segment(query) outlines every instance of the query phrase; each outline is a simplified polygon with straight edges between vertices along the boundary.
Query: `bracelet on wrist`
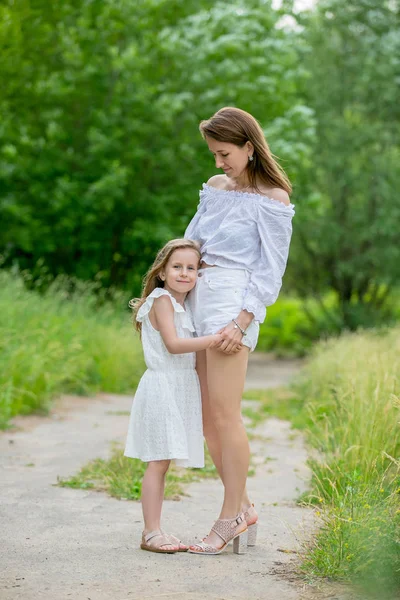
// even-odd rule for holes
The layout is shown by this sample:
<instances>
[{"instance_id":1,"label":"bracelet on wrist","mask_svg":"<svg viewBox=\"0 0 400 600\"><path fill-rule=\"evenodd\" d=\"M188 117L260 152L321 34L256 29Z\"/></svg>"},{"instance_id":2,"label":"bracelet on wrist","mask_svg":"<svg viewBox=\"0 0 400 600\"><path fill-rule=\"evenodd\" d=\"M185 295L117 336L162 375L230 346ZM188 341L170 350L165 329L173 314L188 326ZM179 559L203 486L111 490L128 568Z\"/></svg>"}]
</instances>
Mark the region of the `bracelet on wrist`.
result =
<instances>
[{"instance_id":1,"label":"bracelet on wrist","mask_svg":"<svg viewBox=\"0 0 400 600\"><path fill-rule=\"evenodd\" d=\"M235 329L239 329L243 336L247 335L246 334L246 331L239 325L235 319L232 319L233 324L234 322L234 327Z\"/></svg>"}]
</instances>

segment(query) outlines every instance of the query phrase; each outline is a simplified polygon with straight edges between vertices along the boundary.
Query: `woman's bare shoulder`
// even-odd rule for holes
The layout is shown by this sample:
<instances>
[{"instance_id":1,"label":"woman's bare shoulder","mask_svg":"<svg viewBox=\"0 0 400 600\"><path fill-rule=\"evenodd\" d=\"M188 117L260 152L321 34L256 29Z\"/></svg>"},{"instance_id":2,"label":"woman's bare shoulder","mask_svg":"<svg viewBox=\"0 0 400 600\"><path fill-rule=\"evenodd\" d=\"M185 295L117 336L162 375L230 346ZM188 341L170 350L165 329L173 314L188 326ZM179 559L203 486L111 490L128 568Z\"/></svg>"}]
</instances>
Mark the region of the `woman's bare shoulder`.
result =
<instances>
[{"instance_id":1,"label":"woman's bare shoulder","mask_svg":"<svg viewBox=\"0 0 400 600\"><path fill-rule=\"evenodd\" d=\"M269 188L263 185L258 188L261 194L266 196L271 199L281 202L287 206L290 204L290 198L288 193L284 189L280 188Z\"/></svg>"},{"instance_id":2,"label":"woman's bare shoulder","mask_svg":"<svg viewBox=\"0 0 400 600\"><path fill-rule=\"evenodd\" d=\"M226 175L218 174L213 176L207 181L207 185L220 189L226 190L227 188L227 183L228 179Z\"/></svg>"}]
</instances>

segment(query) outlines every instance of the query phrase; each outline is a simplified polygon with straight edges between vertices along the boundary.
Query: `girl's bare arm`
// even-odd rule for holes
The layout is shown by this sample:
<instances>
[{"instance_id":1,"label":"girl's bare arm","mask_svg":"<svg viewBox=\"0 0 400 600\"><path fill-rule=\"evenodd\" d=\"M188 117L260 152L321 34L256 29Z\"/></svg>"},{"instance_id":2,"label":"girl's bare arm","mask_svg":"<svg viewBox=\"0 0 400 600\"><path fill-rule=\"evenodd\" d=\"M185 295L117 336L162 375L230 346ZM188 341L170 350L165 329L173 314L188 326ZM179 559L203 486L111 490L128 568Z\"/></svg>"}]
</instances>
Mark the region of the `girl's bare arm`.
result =
<instances>
[{"instance_id":1,"label":"girl's bare arm","mask_svg":"<svg viewBox=\"0 0 400 600\"><path fill-rule=\"evenodd\" d=\"M214 347L221 342L222 336L219 334L204 336L196 338L181 338L177 336L174 320L174 310L171 301L165 294L155 300L152 309L156 326L161 336L168 351L172 354L181 354L199 351L208 348Z\"/></svg>"}]
</instances>

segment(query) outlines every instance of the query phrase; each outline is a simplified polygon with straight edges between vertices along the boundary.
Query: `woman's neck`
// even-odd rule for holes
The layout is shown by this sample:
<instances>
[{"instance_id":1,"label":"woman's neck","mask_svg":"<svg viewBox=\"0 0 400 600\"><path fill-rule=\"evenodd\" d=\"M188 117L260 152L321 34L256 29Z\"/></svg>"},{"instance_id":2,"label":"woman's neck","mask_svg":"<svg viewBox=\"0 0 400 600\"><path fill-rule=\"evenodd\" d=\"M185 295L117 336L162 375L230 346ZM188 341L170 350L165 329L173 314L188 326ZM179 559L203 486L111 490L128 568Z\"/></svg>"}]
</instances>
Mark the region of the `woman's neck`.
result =
<instances>
[{"instance_id":1,"label":"woman's neck","mask_svg":"<svg viewBox=\"0 0 400 600\"><path fill-rule=\"evenodd\" d=\"M234 178L232 178L232 181L234 189L239 190L245 190L250 188L253 187L246 173L244 173L239 176Z\"/></svg>"}]
</instances>

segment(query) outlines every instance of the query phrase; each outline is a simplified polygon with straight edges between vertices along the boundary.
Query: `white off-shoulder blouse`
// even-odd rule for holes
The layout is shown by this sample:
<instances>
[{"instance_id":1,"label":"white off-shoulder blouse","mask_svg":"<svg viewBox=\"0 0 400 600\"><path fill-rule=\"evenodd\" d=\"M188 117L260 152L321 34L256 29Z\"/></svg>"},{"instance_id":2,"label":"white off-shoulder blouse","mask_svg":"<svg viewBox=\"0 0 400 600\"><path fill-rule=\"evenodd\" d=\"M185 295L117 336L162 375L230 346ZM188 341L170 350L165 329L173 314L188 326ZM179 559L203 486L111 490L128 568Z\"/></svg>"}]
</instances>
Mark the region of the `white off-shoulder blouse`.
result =
<instances>
[{"instance_id":1,"label":"white off-shoulder blouse","mask_svg":"<svg viewBox=\"0 0 400 600\"><path fill-rule=\"evenodd\" d=\"M282 279L286 266L292 231L292 220L294 213L294 204L286 205L281 202L259 194L233 190L223 190L203 183L197 212L188 226L184 238L198 240L201 246L202 259L206 264L235 269L241 268L250 271L249 283L243 301L243 309L253 313L256 321L262 323L266 315L266 307L273 304L277 299L282 283Z\"/></svg>"}]
</instances>

